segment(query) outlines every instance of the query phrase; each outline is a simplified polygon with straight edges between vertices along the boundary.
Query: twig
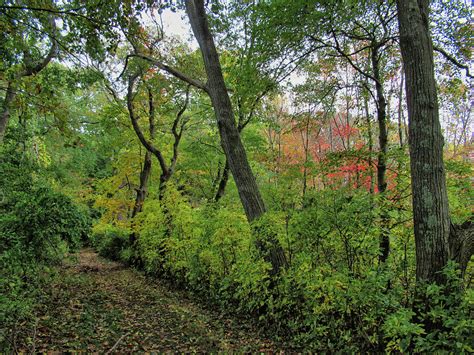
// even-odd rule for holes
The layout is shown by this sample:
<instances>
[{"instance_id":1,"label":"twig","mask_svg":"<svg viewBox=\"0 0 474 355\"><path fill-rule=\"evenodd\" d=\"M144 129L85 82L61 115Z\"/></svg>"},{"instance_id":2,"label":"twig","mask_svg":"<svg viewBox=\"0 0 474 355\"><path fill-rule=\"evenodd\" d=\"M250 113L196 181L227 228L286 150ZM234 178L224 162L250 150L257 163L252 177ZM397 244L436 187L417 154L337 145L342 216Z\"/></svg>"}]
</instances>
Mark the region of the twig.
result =
<instances>
[{"instance_id":1,"label":"twig","mask_svg":"<svg viewBox=\"0 0 474 355\"><path fill-rule=\"evenodd\" d=\"M37 332L38 318L36 318L34 326L34 329L32 341L32 348L31 353L34 354L36 353L36 338Z\"/></svg>"},{"instance_id":2,"label":"twig","mask_svg":"<svg viewBox=\"0 0 474 355\"><path fill-rule=\"evenodd\" d=\"M111 354L116 348L119 344L129 333L126 333L121 336L110 350L105 353L107 354Z\"/></svg>"}]
</instances>

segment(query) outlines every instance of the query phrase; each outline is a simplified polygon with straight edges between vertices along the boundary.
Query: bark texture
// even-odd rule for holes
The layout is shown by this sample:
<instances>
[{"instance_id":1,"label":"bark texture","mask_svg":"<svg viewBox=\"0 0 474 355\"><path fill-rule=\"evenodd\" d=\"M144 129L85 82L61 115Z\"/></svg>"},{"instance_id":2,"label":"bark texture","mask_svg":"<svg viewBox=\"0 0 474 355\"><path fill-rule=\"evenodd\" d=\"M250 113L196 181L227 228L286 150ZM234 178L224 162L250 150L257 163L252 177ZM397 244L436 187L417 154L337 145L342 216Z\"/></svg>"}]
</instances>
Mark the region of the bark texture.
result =
<instances>
[{"instance_id":1,"label":"bark texture","mask_svg":"<svg viewBox=\"0 0 474 355\"><path fill-rule=\"evenodd\" d=\"M457 262L461 271L461 276L464 277L467 266L474 252L474 225L471 220L461 225L451 225L450 240L450 258Z\"/></svg>"},{"instance_id":2,"label":"bark texture","mask_svg":"<svg viewBox=\"0 0 474 355\"><path fill-rule=\"evenodd\" d=\"M406 89L409 123L409 139L410 153L416 257L416 275L417 281L444 283L444 278L440 271L446 266L449 256L449 248L450 224L444 165L443 160L443 147L444 143L439 120L439 110L434 73L433 48L429 30L429 0L397 0L398 16L400 32L400 44L406 78Z\"/></svg>"}]
</instances>

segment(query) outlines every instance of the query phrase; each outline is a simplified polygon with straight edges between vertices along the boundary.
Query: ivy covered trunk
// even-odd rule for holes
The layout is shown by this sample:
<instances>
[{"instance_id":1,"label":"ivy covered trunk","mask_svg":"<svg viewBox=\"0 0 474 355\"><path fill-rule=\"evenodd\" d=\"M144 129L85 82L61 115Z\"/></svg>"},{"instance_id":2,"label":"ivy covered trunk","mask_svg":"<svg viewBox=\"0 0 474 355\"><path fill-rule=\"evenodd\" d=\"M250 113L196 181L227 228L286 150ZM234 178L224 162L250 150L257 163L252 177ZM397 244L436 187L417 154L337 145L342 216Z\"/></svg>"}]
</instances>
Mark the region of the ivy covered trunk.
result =
<instances>
[{"instance_id":1,"label":"ivy covered trunk","mask_svg":"<svg viewBox=\"0 0 474 355\"><path fill-rule=\"evenodd\" d=\"M441 284L445 282L444 278L441 272L446 265L449 257L449 244L450 224L445 173L443 158L443 146L444 142L439 121L439 110L434 73L433 48L429 30L429 0L397 0L398 16L400 31L400 43L406 78L406 89L409 123L409 141L410 151L414 226L416 254L416 275L417 281L435 282Z\"/></svg>"},{"instance_id":2,"label":"ivy covered trunk","mask_svg":"<svg viewBox=\"0 0 474 355\"><path fill-rule=\"evenodd\" d=\"M248 220L251 222L264 214L266 209L248 160L236 123L231 103L224 80L218 54L209 28L203 0L186 0L186 10L193 32L200 47L208 80L206 86L209 95L215 112L222 146L235 181L241 202ZM285 254L277 240L272 240L269 254L273 256L269 260L272 264L273 272L277 272L286 262Z\"/></svg>"}]
</instances>

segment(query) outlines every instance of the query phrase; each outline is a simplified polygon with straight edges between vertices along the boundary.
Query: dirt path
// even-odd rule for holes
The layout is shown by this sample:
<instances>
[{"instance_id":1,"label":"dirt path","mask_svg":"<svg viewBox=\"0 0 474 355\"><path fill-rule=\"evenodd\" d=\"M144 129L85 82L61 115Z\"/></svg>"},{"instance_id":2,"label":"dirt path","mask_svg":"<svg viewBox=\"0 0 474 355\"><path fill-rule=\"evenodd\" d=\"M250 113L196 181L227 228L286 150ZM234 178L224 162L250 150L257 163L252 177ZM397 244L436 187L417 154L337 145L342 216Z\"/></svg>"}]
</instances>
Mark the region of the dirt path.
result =
<instances>
[{"instance_id":1,"label":"dirt path","mask_svg":"<svg viewBox=\"0 0 474 355\"><path fill-rule=\"evenodd\" d=\"M136 271L125 268L119 264L101 259L91 249L84 249L78 255L76 261L67 263L58 270L59 274L45 292L41 304L38 310L34 328L28 342L28 349L42 352L49 351L122 352L150 351L195 352L236 351L242 352L271 351L275 348L270 342L256 338L256 331L234 320L224 319L185 298L182 293L171 291L158 281L149 279Z\"/></svg>"}]
</instances>

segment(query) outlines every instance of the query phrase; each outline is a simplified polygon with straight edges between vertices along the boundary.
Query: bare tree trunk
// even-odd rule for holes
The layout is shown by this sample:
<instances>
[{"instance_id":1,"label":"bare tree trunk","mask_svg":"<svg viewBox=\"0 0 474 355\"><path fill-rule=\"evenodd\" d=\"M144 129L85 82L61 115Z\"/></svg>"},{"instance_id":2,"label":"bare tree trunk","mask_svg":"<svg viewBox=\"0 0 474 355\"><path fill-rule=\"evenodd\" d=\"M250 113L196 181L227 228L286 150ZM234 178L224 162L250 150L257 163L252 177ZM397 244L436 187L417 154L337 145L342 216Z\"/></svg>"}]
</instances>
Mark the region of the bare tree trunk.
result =
<instances>
[{"instance_id":1,"label":"bare tree trunk","mask_svg":"<svg viewBox=\"0 0 474 355\"><path fill-rule=\"evenodd\" d=\"M146 197L147 191L148 182L151 172L152 164L151 153L148 151L146 151L144 160L143 167L140 173L140 183L139 188L135 190L137 193L134 206L132 212L131 218L133 219L138 213L142 211L144 201Z\"/></svg>"},{"instance_id":2,"label":"bare tree trunk","mask_svg":"<svg viewBox=\"0 0 474 355\"><path fill-rule=\"evenodd\" d=\"M385 199L385 193L387 186L386 178L388 141L387 122L387 116L386 112L387 104L384 94L382 83L382 78L380 72L380 59L377 45L372 46L371 61L375 83L377 102L376 101L377 111L377 119L379 131L379 146L377 166L377 183L378 193L380 196L380 204L382 205L380 215L381 220L380 245L380 250L379 261L382 263L387 260L390 250L389 227L389 216L384 205Z\"/></svg>"},{"instance_id":3,"label":"bare tree trunk","mask_svg":"<svg viewBox=\"0 0 474 355\"><path fill-rule=\"evenodd\" d=\"M370 115L369 110L368 99L364 94L364 106L366 118L367 127L368 131L368 143L369 155L368 162L370 173L370 185L369 190L370 194L374 194L374 174L372 166L373 143L372 124Z\"/></svg>"},{"instance_id":4,"label":"bare tree trunk","mask_svg":"<svg viewBox=\"0 0 474 355\"><path fill-rule=\"evenodd\" d=\"M223 197L228 181L230 168L228 162L226 158L224 169L223 167L222 175L220 175L219 185L214 198L214 201L217 202Z\"/></svg>"},{"instance_id":5,"label":"bare tree trunk","mask_svg":"<svg viewBox=\"0 0 474 355\"><path fill-rule=\"evenodd\" d=\"M243 145L237 128L231 103L224 80L218 54L214 44L214 40L209 28L203 0L185 0L186 10L193 32L200 47L208 80L206 85L216 116L222 146L229 164L247 218L250 222L262 216L266 211L265 206L247 158L246 152ZM283 250L275 238L271 242L270 250L262 250L272 265L272 272L277 273L282 267L286 266L286 258ZM260 249L266 249L261 242Z\"/></svg>"},{"instance_id":6,"label":"bare tree trunk","mask_svg":"<svg viewBox=\"0 0 474 355\"><path fill-rule=\"evenodd\" d=\"M398 131L400 147L403 147L404 142L403 139L403 127L404 123L403 110L403 104L402 106L403 98L404 74L403 67L400 72L400 84L398 101Z\"/></svg>"},{"instance_id":7,"label":"bare tree trunk","mask_svg":"<svg viewBox=\"0 0 474 355\"><path fill-rule=\"evenodd\" d=\"M416 275L417 281L435 282L441 284L445 283L445 278L441 272L446 265L449 258L449 245L450 223L443 154L443 147L444 143L439 120L439 112L433 61L433 48L429 30L429 0L397 0L398 17L400 30L400 44L406 78L406 89L409 123L409 142L410 148L413 209L416 253Z\"/></svg>"}]
</instances>

